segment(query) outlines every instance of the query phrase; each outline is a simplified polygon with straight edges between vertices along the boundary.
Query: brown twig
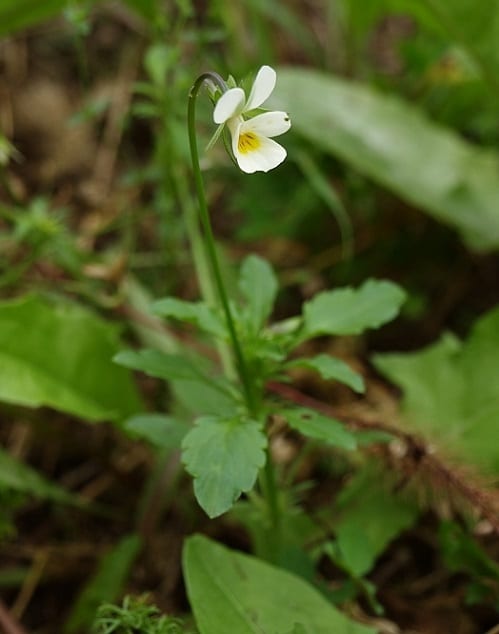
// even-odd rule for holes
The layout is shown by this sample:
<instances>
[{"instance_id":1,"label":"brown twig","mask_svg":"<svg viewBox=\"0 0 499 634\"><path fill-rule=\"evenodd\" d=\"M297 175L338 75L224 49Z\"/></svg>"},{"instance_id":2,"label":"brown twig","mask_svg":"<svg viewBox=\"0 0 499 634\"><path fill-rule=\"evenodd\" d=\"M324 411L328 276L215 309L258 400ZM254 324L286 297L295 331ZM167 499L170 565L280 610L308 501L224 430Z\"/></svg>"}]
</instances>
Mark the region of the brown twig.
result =
<instances>
[{"instance_id":1,"label":"brown twig","mask_svg":"<svg viewBox=\"0 0 499 634\"><path fill-rule=\"evenodd\" d=\"M108 194L113 179L119 146L123 132L125 116L129 109L133 93L133 83L138 70L141 50L139 46L126 51L121 62L118 79L113 87L111 103L108 111L102 139L96 155L93 179L99 201L103 201Z\"/></svg>"},{"instance_id":2,"label":"brown twig","mask_svg":"<svg viewBox=\"0 0 499 634\"><path fill-rule=\"evenodd\" d=\"M26 630L22 627L20 623L16 620L3 601L0 598L0 630L5 634L28 634Z\"/></svg>"},{"instance_id":3,"label":"brown twig","mask_svg":"<svg viewBox=\"0 0 499 634\"><path fill-rule=\"evenodd\" d=\"M434 478L445 484L449 491L456 493L487 520L495 532L499 533L499 517L497 496L481 487L467 474L462 473L459 469L446 463L425 441L416 435L403 430L393 425L380 421L363 419L358 417L346 417L341 415L331 406L305 394L293 387L282 383L271 381L266 385L269 391L300 406L307 407L343 422L346 426L355 429L375 430L385 432L402 441L407 449L406 454L410 455L420 470L432 474Z\"/></svg>"},{"instance_id":4,"label":"brown twig","mask_svg":"<svg viewBox=\"0 0 499 634\"><path fill-rule=\"evenodd\" d=\"M36 553L30 570L25 579L20 591L12 608L12 612L17 618L21 618L33 595L40 581L49 558L49 553L45 550L41 550Z\"/></svg>"}]
</instances>

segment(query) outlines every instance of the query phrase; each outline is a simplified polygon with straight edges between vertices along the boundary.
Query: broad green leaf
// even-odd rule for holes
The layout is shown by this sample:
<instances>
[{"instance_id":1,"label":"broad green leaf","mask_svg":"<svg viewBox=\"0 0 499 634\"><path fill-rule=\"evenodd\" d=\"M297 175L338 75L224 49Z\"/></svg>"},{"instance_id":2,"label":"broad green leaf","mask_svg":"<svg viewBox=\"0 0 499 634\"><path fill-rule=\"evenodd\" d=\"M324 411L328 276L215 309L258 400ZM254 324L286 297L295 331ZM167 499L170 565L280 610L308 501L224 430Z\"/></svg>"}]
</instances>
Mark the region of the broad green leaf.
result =
<instances>
[{"instance_id":1,"label":"broad green leaf","mask_svg":"<svg viewBox=\"0 0 499 634\"><path fill-rule=\"evenodd\" d=\"M68 3L67 0L2 0L0 3L0 36L15 32L22 29L43 21L55 15L64 9Z\"/></svg>"},{"instance_id":2,"label":"broad green leaf","mask_svg":"<svg viewBox=\"0 0 499 634\"><path fill-rule=\"evenodd\" d=\"M95 574L84 588L73 607L68 620L64 628L64 634L70 634L86 630L93 620L98 607L102 603L115 601L120 594L127 579L131 568L142 547L142 539L136 534L124 536L101 561Z\"/></svg>"},{"instance_id":3,"label":"broad green leaf","mask_svg":"<svg viewBox=\"0 0 499 634\"><path fill-rule=\"evenodd\" d=\"M355 434L346 429L344 424L329 417L323 415L313 410L304 408L297 408L295 409L290 409L279 412L287 421L289 425L307 437L323 441L333 446L346 450L352 450L356 448L357 444Z\"/></svg>"},{"instance_id":4,"label":"broad green leaf","mask_svg":"<svg viewBox=\"0 0 499 634\"><path fill-rule=\"evenodd\" d=\"M190 302L171 297L155 302L152 307L153 311L156 315L173 318L194 325L198 328L215 336L221 338L226 338L226 330L225 325L215 312L208 305L203 302Z\"/></svg>"},{"instance_id":5,"label":"broad green leaf","mask_svg":"<svg viewBox=\"0 0 499 634\"><path fill-rule=\"evenodd\" d=\"M467 142L450 130L432 122L416 108L398 98L383 94L366 85L355 83L316 71L296 68L281 68L278 73L277 88L269 104L276 109L290 110L294 130L319 147L345 161L360 172L395 192L402 198L414 204L437 219L457 229L468 244L475 249L484 251L499 247L499 211L496 203L499 198L499 156L495 152L478 148Z\"/></svg>"},{"instance_id":6,"label":"broad green leaf","mask_svg":"<svg viewBox=\"0 0 499 634\"><path fill-rule=\"evenodd\" d=\"M123 425L124 430L132 436L140 438L161 449L176 449L180 447L183 438L189 430L188 426L172 417L160 414L139 414L127 420Z\"/></svg>"},{"instance_id":7,"label":"broad green leaf","mask_svg":"<svg viewBox=\"0 0 499 634\"><path fill-rule=\"evenodd\" d=\"M358 290L349 287L320 293L304 304L303 313L303 332L299 334L301 339L305 339L315 336L327 334L336 335L350 335L359 334L370 328L377 328L396 317L405 299L405 292L393 282L372 280L366 281Z\"/></svg>"},{"instance_id":8,"label":"broad green leaf","mask_svg":"<svg viewBox=\"0 0 499 634\"><path fill-rule=\"evenodd\" d=\"M264 325L266 321L271 315L278 290L278 281L272 268L267 261L255 255L250 255L244 261L240 269L239 287L247 303L248 319L253 331L258 332Z\"/></svg>"},{"instance_id":9,"label":"broad green leaf","mask_svg":"<svg viewBox=\"0 0 499 634\"><path fill-rule=\"evenodd\" d=\"M343 383L359 393L364 393L365 387L363 377L353 370L344 361L326 354L321 354L311 358L301 358L290 362L285 365L288 368L299 366L315 370L326 380L335 380Z\"/></svg>"},{"instance_id":10,"label":"broad green leaf","mask_svg":"<svg viewBox=\"0 0 499 634\"><path fill-rule=\"evenodd\" d=\"M371 467L362 470L342 489L334 509L334 517L339 518L335 525L336 542L339 552L339 560L352 575L359 577L368 573L378 557L389 543L393 539L402 531L410 527L415 521L418 515L417 507L399 496L394 495L387 486L384 486L382 474Z\"/></svg>"},{"instance_id":11,"label":"broad green leaf","mask_svg":"<svg viewBox=\"0 0 499 634\"><path fill-rule=\"evenodd\" d=\"M18 492L32 495L38 498L51 500L64 503L73 503L77 500L68 492L46 479L40 474L32 468L16 459L0 447L0 487L10 489Z\"/></svg>"},{"instance_id":12,"label":"broad green leaf","mask_svg":"<svg viewBox=\"0 0 499 634\"><path fill-rule=\"evenodd\" d=\"M256 421L233 418L225 419L213 416L207 416L197 420L194 427L185 437L182 444L183 449L182 460L187 470L194 477L194 491L199 504L212 519L230 509L241 493L251 490L254 485L258 472L265 462L266 437L263 433L260 424Z\"/></svg>"},{"instance_id":13,"label":"broad green leaf","mask_svg":"<svg viewBox=\"0 0 499 634\"><path fill-rule=\"evenodd\" d=\"M375 366L403 390L402 410L413 430L420 431L437 446L445 448L446 453L471 463L485 472L499 473L499 444L490 440L497 436L497 422L499 418L499 393L496 388L499 383L499 308L495 308L477 322L468 340L462 343L447 334L440 341L416 353L377 355L374 359Z\"/></svg>"},{"instance_id":14,"label":"broad green leaf","mask_svg":"<svg viewBox=\"0 0 499 634\"><path fill-rule=\"evenodd\" d=\"M200 535L195 535L186 541L183 554L183 568L189 598L200 634L318 634L376 634L374 629L358 624L344 616L313 587L295 575L250 556L232 551Z\"/></svg>"},{"instance_id":15,"label":"broad green leaf","mask_svg":"<svg viewBox=\"0 0 499 634\"><path fill-rule=\"evenodd\" d=\"M134 385L128 372L112 363L112 358L120 348L117 329L78 305L67 301L50 302L36 296L28 296L0 303L0 400L29 407L48 406L90 420L116 420L126 417L142 408Z\"/></svg>"}]
</instances>

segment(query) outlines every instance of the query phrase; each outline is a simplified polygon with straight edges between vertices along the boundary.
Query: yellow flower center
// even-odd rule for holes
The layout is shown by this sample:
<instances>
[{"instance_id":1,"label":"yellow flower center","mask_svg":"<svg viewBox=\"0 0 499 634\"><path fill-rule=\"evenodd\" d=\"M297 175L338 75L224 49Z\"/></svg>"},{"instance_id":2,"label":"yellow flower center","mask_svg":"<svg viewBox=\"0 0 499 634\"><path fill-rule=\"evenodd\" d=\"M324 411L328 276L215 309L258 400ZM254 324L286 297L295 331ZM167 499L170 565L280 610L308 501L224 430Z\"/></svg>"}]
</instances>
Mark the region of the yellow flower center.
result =
<instances>
[{"instance_id":1,"label":"yellow flower center","mask_svg":"<svg viewBox=\"0 0 499 634\"><path fill-rule=\"evenodd\" d=\"M251 132L245 132L239 136L238 143L238 148L239 152L243 154L257 150L261 144L258 136Z\"/></svg>"}]
</instances>

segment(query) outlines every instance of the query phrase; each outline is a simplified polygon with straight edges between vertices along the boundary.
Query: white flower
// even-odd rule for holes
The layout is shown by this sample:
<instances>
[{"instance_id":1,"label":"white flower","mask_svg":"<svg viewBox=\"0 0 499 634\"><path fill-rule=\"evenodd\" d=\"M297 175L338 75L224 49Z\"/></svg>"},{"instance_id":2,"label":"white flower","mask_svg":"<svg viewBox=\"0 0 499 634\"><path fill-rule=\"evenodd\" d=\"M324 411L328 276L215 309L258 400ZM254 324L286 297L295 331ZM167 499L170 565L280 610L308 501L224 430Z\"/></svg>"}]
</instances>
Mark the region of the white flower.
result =
<instances>
[{"instance_id":1,"label":"white flower","mask_svg":"<svg viewBox=\"0 0 499 634\"><path fill-rule=\"evenodd\" d=\"M278 166L287 156L286 150L271 138L284 133L289 130L291 123L287 113L280 111L269 111L247 119L243 116L250 111L260 107L268 98L276 85L276 72L270 66L262 66L258 72L247 100L244 90L238 87L230 89L223 93L217 102L213 114L214 122L218 124L227 124L231 134L233 153L241 170L247 173L262 171L266 172Z\"/></svg>"}]
</instances>

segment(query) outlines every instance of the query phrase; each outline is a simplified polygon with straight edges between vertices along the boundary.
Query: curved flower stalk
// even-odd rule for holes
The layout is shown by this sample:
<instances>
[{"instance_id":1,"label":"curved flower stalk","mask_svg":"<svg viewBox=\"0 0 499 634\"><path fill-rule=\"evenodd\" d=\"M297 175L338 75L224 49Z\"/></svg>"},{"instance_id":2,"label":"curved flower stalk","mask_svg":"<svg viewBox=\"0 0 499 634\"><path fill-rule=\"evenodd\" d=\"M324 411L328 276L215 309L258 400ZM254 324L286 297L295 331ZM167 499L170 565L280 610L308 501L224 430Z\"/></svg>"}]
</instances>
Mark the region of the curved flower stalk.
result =
<instances>
[{"instance_id":1,"label":"curved flower stalk","mask_svg":"<svg viewBox=\"0 0 499 634\"><path fill-rule=\"evenodd\" d=\"M233 154L241 170L247 173L253 173L257 171L266 172L276 167L283 162L287 155L285 148L271 138L282 134L289 130L291 126L290 118L286 112L280 111L271 111L251 116L251 111L259 108L269 97L274 89L276 82L276 71L269 66L262 66L258 72L247 100L244 90L239 87L232 88L223 93L216 103L213 115L214 122L218 124L226 124L231 134Z\"/></svg>"}]
</instances>

